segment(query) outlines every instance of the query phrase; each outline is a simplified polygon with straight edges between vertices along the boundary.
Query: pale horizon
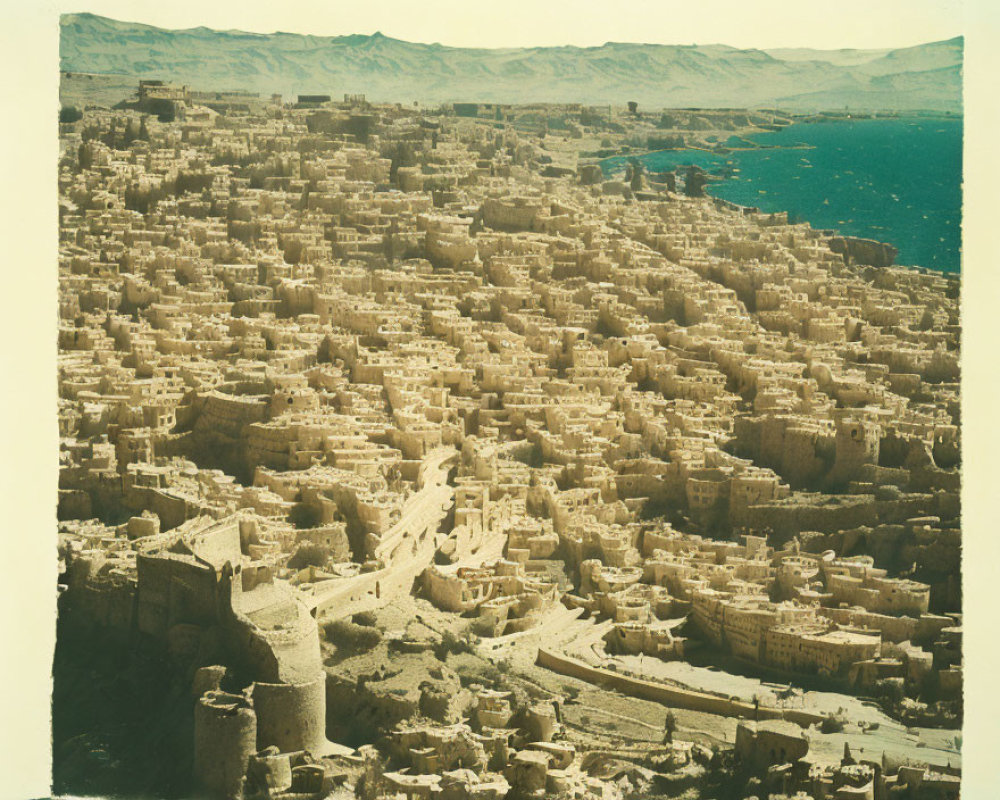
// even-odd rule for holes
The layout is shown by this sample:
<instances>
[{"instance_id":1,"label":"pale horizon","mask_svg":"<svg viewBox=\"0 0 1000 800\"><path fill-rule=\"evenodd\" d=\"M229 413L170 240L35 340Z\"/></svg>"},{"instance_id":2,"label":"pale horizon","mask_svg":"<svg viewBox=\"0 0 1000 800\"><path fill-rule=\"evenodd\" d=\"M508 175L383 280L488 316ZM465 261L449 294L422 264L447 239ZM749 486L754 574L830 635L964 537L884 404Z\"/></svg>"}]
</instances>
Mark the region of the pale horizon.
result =
<instances>
[{"instance_id":1,"label":"pale horizon","mask_svg":"<svg viewBox=\"0 0 1000 800\"><path fill-rule=\"evenodd\" d=\"M180 27L168 26L137 19L115 17L88 11L63 12L60 17L89 15L123 24L150 27L179 33L200 30L212 30L219 33L229 33L265 36L290 35L332 39L354 36L382 36L407 43L458 49L502 50L552 48L596 49L616 44L675 47L726 47L740 50L775 51L809 50L819 52L842 52L847 51L868 52L900 50L964 38L964 34L958 32L953 35L902 44L858 46L850 45L837 46L831 45L823 46L784 44L770 46L740 45L724 41L653 41L640 38L630 39L610 39L600 42L582 44L573 42L534 44L511 44L500 42L489 44L457 44L438 40L430 41L398 34L391 34L382 29L327 32L292 30L286 27L269 30L252 30L246 27L221 27L205 24L189 25Z\"/></svg>"},{"instance_id":2,"label":"pale horizon","mask_svg":"<svg viewBox=\"0 0 1000 800\"><path fill-rule=\"evenodd\" d=\"M842 1L832 17L827 7L816 4L791 7L780 0L763 0L754 5L752 19L731 14L733 8L722 0L707 0L694 7L672 1L651 3L640 0L625 0L613 9L591 3L576 3L560 0L542 4L528 0L512 0L496 11L440 0L429 0L418 7L396 0L339 8L314 0L301 0L278 7L247 7L234 14L231 5L210 5L182 0L163 5L112 0L95 0L86 8L62 13L92 14L122 21L178 31L199 28L262 34L287 33L325 37L380 34L405 41L462 48L598 47L608 43L634 43L689 46L724 45L741 49L893 50L963 36L966 4L957 0L908 2L892 0L876 4L855 0Z\"/></svg>"}]
</instances>

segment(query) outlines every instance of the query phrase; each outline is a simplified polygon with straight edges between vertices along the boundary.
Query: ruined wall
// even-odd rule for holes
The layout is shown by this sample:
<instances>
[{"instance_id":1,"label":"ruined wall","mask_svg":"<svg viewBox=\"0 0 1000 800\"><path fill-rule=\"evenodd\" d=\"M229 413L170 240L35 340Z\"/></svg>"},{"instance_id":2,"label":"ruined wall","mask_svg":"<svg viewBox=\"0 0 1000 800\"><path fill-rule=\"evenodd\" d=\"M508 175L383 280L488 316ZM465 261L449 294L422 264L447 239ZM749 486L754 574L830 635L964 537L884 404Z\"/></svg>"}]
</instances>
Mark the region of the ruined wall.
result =
<instances>
[{"instance_id":1,"label":"ruined wall","mask_svg":"<svg viewBox=\"0 0 1000 800\"><path fill-rule=\"evenodd\" d=\"M627 695L652 700L670 706L722 715L749 718L756 716L762 719L785 719L804 726L820 723L824 717L820 715L793 709L779 709L763 706L756 708L752 704L630 677L588 665L575 659L539 648L536 664L553 671L599 685L613 688Z\"/></svg>"},{"instance_id":2,"label":"ruined wall","mask_svg":"<svg viewBox=\"0 0 1000 800\"><path fill-rule=\"evenodd\" d=\"M139 554L137 558L138 590L137 618L139 631L161 638L165 637L170 627L180 622L208 626L216 622L217 608L216 580L214 572L209 566L196 563L181 556L173 557L162 554L151 556Z\"/></svg>"},{"instance_id":3,"label":"ruined wall","mask_svg":"<svg viewBox=\"0 0 1000 800\"><path fill-rule=\"evenodd\" d=\"M255 589L247 595L268 592L268 620L262 620L259 626L244 611L256 606L259 601L234 594L233 613L223 619L222 629L226 644L235 659L247 669L256 681L297 683L311 681L321 666L317 623L298 599L291 596L292 590L284 584L271 584Z\"/></svg>"},{"instance_id":4,"label":"ruined wall","mask_svg":"<svg viewBox=\"0 0 1000 800\"><path fill-rule=\"evenodd\" d=\"M770 528L777 538L775 543L780 543L803 531L816 531L825 533L864 526L872 527L880 522L880 510L871 495L827 495L799 494L787 499L751 506L747 509L746 518L748 527L762 530Z\"/></svg>"}]
</instances>

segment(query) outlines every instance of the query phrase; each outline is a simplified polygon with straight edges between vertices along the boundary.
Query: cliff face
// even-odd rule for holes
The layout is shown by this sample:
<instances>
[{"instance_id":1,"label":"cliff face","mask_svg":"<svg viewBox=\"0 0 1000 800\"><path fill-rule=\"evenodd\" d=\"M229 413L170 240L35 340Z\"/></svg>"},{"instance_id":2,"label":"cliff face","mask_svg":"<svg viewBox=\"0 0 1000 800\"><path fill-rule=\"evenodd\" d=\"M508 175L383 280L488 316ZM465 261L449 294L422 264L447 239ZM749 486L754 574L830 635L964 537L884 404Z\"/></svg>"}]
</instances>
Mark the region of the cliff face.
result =
<instances>
[{"instance_id":1,"label":"cliff face","mask_svg":"<svg viewBox=\"0 0 1000 800\"><path fill-rule=\"evenodd\" d=\"M829 246L832 251L842 255L846 263L882 267L891 266L898 254L898 249L891 245L873 240L849 237L834 237L829 240Z\"/></svg>"},{"instance_id":2,"label":"cliff face","mask_svg":"<svg viewBox=\"0 0 1000 800\"><path fill-rule=\"evenodd\" d=\"M595 104L638 102L641 107L723 107L780 106L793 110L832 108L960 111L963 44L961 38L893 51L872 51L862 63L847 63L834 52L796 50L793 57L720 45L682 46L608 42L598 47L559 47L474 49L408 42L378 34L329 37L282 33L264 34L207 29L169 30L85 14L66 14L61 19L60 55L63 71L157 78L215 90L239 89L263 93L365 93L369 100L438 102L465 101L509 103L572 102Z\"/></svg>"}]
</instances>

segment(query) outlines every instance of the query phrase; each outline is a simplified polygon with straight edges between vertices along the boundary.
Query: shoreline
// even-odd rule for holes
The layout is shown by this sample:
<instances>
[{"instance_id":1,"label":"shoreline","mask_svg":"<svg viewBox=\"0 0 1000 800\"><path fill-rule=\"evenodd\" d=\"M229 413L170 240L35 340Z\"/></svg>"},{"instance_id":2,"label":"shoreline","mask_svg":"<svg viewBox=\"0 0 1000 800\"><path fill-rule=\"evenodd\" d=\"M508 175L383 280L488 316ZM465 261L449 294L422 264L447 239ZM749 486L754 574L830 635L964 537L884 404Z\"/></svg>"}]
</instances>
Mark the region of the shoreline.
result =
<instances>
[{"instance_id":1,"label":"shoreline","mask_svg":"<svg viewBox=\"0 0 1000 800\"><path fill-rule=\"evenodd\" d=\"M875 242L888 245L900 251L899 244L891 240L858 233L853 234L834 226L818 225L801 212L785 208L766 210L756 205L745 205L715 194L712 189L713 184L725 184L733 180L739 170L726 170L727 164L703 166L692 161L691 164L677 163L671 171L682 170L693 164L710 177L703 190L706 196L744 213L753 212L766 214L785 213L799 221L809 224L815 230L827 232L833 237ZM724 160L733 154L763 150L819 149L817 145L804 143L764 146L757 147L736 147L719 150L695 146L679 148L665 148L612 156L590 161L599 165L608 180L620 174L632 159L642 162L649 157L662 153L682 154L688 152L714 156ZM935 120L964 122L964 115L941 112L911 113L855 116L827 116L811 115L807 118L795 118L790 125L782 126L781 131L796 125L811 125L827 123L843 124L853 122L916 121ZM939 267L893 261L892 266L940 276L960 278L962 271L960 239L957 263ZM754 136L778 131L761 130L750 133L732 133L744 141L752 141ZM622 163L609 169L606 164L618 158Z\"/></svg>"}]
</instances>

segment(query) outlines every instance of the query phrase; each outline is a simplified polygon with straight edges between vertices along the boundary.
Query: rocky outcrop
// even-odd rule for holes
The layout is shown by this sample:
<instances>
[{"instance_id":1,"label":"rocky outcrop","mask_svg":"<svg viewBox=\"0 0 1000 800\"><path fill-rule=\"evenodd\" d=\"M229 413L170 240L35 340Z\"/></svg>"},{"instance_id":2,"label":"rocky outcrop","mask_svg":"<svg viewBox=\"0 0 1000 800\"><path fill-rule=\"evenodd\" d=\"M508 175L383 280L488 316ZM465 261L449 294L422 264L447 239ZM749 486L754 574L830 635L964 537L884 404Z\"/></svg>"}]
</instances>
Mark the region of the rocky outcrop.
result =
<instances>
[{"instance_id":1,"label":"rocky outcrop","mask_svg":"<svg viewBox=\"0 0 1000 800\"><path fill-rule=\"evenodd\" d=\"M846 264L858 264L879 267L888 267L892 265L898 254L898 249L892 245L867 239L848 237L833 237L827 242L832 252L842 255Z\"/></svg>"},{"instance_id":2,"label":"rocky outcrop","mask_svg":"<svg viewBox=\"0 0 1000 800\"><path fill-rule=\"evenodd\" d=\"M685 178L685 194L689 197L704 197L705 193L704 188L709 181L708 177L704 171L699 167L692 165L688 167Z\"/></svg>"},{"instance_id":3,"label":"rocky outcrop","mask_svg":"<svg viewBox=\"0 0 1000 800\"><path fill-rule=\"evenodd\" d=\"M599 165L595 164L579 165L578 172L581 185L593 185L603 182L603 174Z\"/></svg>"}]
</instances>

